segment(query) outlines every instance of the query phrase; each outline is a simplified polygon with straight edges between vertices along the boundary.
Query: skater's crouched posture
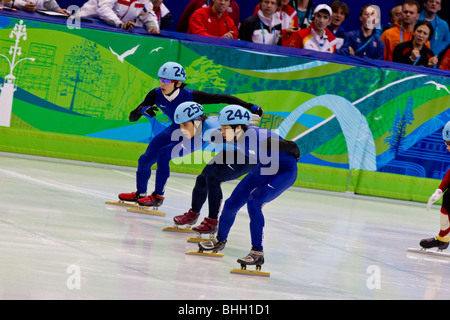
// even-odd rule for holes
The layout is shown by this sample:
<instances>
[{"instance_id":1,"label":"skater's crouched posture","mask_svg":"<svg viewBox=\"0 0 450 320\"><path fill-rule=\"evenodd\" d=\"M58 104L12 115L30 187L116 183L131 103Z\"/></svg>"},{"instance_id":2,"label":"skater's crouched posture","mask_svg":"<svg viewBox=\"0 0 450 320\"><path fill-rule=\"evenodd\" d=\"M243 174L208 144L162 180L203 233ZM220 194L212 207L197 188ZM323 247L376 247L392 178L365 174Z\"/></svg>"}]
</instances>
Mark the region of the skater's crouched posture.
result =
<instances>
[{"instance_id":1,"label":"skater's crouched posture","mask_svg":"<svg viewBox=\"0 0 450 320\"><path fill-rule=\"evenodd\" d=\"M164 192L166 183L170 175L170 169L169 165L170 161L175 154L172 150L181 142L172 140L172 135L175 130L179 128L178 124L174 123L174 113L176 108L183 102L195 102L201 104L234 103L242 106L261 117L263 113L262 108L229 95L221 94L212 94L201 91L196 91L185 88L186 73L184 69L180 64L173 62L167 62L161 66L158 72L158 76L160 79L160 87L154 89L149 92L142 103L134 110L130 114L129 118L132 122L136 121L143 115L151 118L155 116L158 108L164 112L173 123L169 126L151 140L145 152L138 160L138 166L136 174L136 192L126 193L119 194L119 199L123 201L137 202L144 206L157 207L161 206L164 200ZM148 182L151 176L151 167L156 163L157 165L155 184L155 189L153 193L147 196L147 190Z\"/></svg>"},{"instance_id":2,"label":"skater's crouched posture","mask_svg":"<svg viewBox=\"0 0 450 320\"><path fill-rule=\"evenodd\" d=\"M250 220L250 228L252 249L249 254L244 258L237 260L242 265L255 265L260 267L264 263L263 246L263 239L264 217L262 211L262 206L278 197L295 182L297 175L297 162L300 156L298 145L293 142L283 140L272 131L249 125L250 113L240 106L230 105L221 110L218 117L222 130L222 134L228 143L234 143L237 149L256 161L257 165L242 180L236 187L229 198L225 202L223 210L220 216L217 237L211 241L199 243L199 251L221 251L225 246L229 232L235 220L238 210L246 204Z\"/></svg>"},{"instance_id":3,"label":"skater's crouched posture","mask_svg":"<svg viewBox=\"0 0 450 320\"><path fill-rule=\"evenodd\" d=\"M224 140L220 132L220 126L217 117L207 117L203 115L203 107L195 102L186 102L179 105L175 111L174 117L175 123L179 124L182 131L186 139L195 139L201 135L203 141L214 145L214 150L218 153L206 166L198 177L192 195L191 207L185 214L174 217L174 222L177 226L184 225L194 225L197 221L201 209L207 198L209 206L209 214L200 225L191 229L200 234L214 234L217 230L218 216L223 196L221 186L223 182L236 179L250 171L256 165L249 158L237 151L234 145L224 145Z\"/></svg>"},{"instance_id":4,"label":"skater's crouched posture","mask_svg":"<svg viewBox=\"0 0 450 320\"><path fill-rule=\"evenodd\" d=\"M430 197L428 202L427 209L430 210L432 204L439 200L443 195L442 205L440 211L440 231L436 237L421 240L419 245L426 249L436 247L440 250L448 249L450 238L450 222L449 218L450 206L450 193L448 189L450 185L450 168L444 177L439 187ZM447 146L447 149L450 153L450 120L444 127L442 134L444 141Z\"/></svg>"}]
</instances>

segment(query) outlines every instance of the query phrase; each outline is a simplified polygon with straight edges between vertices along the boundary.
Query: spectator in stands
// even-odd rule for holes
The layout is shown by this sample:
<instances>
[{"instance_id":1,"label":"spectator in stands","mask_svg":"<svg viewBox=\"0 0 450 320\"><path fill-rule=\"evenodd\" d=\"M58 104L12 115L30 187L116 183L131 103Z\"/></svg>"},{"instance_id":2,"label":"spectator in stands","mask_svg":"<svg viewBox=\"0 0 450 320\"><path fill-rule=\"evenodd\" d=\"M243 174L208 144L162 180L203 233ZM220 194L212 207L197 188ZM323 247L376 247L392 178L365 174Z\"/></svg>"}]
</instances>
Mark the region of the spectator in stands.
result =
<instances>
[{"instance_id":1,"label":"spectator in stands","mask_svg":"<svg viewBox=\"0 0 450 320\"><path fill-rule=\"evenodd\" d=\"M450 43L441 53L439 56L439 64L438 68L441 69L446 70L450 70Z\"/></svg>"},{"instance_id":2,"label":"spectator in stands","mask_svg":"<svg viewBox=\"0 0 450 320\"><path fill-rule=\"evenodd\" d=\"M189 24L189 20L192 14L198 9L202 7L206 7L211 6L214 0L191 0L187 5L178 21L176 29L177 33L178 32L188 33ZM228 12L229 16L233 19L235 26L238 28L240 20L240 9L238 4L236 1L232 1L228 8Z\"/></svg>"},{"instance_id":3,"label":"spectator in stands","mask_svg":"<svg viewBox=\"0 0 450 320\"><path fill-rule=\"evenodd\" d=\"M352 55L364 58L383 60L384 56L384 42L377 37L375 29L376 24L379 22L380 18L376 9L373 5L369 4L360 9L360 14L361 28L353 31L347 32L344 37L344 44L341 50L336 51L341 54Z\"/></svg>"},{"instance_id":4,"label":"spectator in stands","mask_svg":"<svg viewBox=\"0 0 450 320\"><path fill-rule=\"evenodd\" d=\"M120 28L124 30L132 30L136 25L135 21L139 19L149 33L159 33L159 28L156 16L153 11L153 6L150 0L125 1L115 0L104 0L100 1L96 0L89 0L80 8L80 16L83 18L99 18L109 25Z\"/></svg>"},{"instance_id":5,"label":"spectator in stands","mask_svg":"<svg viewBox=\"0 0 450 320\"><path fill-rule=\"evenodd\" d=\"M193 34L212 37L218 37L232 39L238 39L238 31L233 20L229 15L227 10L232 0L214 0L211 6L197 9L192 15L189 20L189 24L188 33Z\"/></svg>"},{"instance_id":6,"label":"spectator in stands","mask_svg":"<svg viewBox=\"0 0 450 320\"><path fill-rule=\"evenodd\" d=\"M430 22L425 20L421 20L414 26L414 30L412 40L398 44L394 50L393 55L393 61L407 64L418 65L429 67L433 67L439 61L432 50L428 48L425 44L433 35L433 28Z\"/></svg>"},{"instance_id":7,"label":"spectator in stands","mask_svg":"<svg viewBox=\"0 0 450 320\"><path fill-rule=\"evenodd\" d=\"M425 20L429 21L432 25L434 30L434 36L430 40L430 49L438 56L444 48L450 43L450 35L448 23L439 17L437 14L441 9L441 0L425 0L423 4L423 9L419 17L419 20Z\"/></svg>"},{"instance_id":8,"label":"spectator in stands","mask_svg":"<svg viewBox=\"0 0 450 320\"><path fill-rule=\"evenodd\" d=\"M336 38L327 27L331 20L332 12L331 8L325 4L321 4L316 7L314 11L311 25L307 28L295 32L290 37L283 45L289 47L313 50L323 52L334 53L336 50Z\"/></svg>"},{"instance_id":9,"label":"spectator in stands","mask_svg":"<svg viewBox=\"0 0 450 320\"><path fill-rule=\"evenodd\" d=\"M20 10L22 10L30 12L34 12L37 10L43 10L56 12L65 14L70 15L69 11L65 9L61 9L57 2L54 0L37 0L33 1L21 0L15 0L14 3L14 7Z\"/></svg>"},{"instance_id":10,"label":"spectator in stands","mask_svg":"<svg viewBox=\"0 0 450 320\"><path fill-rule=\"evenodd\" d=\"M402 13L401 24L395 24L393 28L387 29L381 36L381 40L385 43L384 56L384 60L388 61L392 61L393 56L393 52L395 48L398 44L406 41L410 41L412 38L414 26L419 16L420 5L417 1L413 0L406 0L402 6Z\"/></svg>"},{"instance_id":11,"label":"spectator in stands","mask_svg":"<svg viewBox=\"0 0 450 320\"><path fill-rule=\"evenodd\" d=\"M239 31L239 39L251 42L263 44L281 45L282 25L281 21L277 12L278 9L281 5L281 0L259 0L260 7L257 13L242 21Z\"/></svg>"},{"instance_id":12,"label":"spectator in stands","mask_svg":"<svg viewBox=\"0 0 450 320\"><path fill-rule=\"evenodd\" d=\"M400 5L398 5L394 7L389 11L389 21L388 25L385 26L383 31L393 27L396 23L400 25L401 24L402 12L402 6Z\"/></svg>"},{"instance_id":13,"label":"spectator in stands","mask_svg":"<svg viewBox=\"0 0 450 320\"><path fill-rule=\"evenodd\" d=\"M278 8L277 14L281 20L282 34L282 41L286 41L289 36L295 31L299 30L298 20L296 11L293 7L289 5L289 0L281 0L281 7ZM261 6L258 4L255 9L253 13L254 15L257 14Z\"/></svg>"},{"instance_id":14,"label":"spectator in stands","mask_svg":"<svg viewBox=\"0 0 450 320\"><path fill-rule=\"evenodd\" d=\"M151 0L151 1L153 5L153 10L157 18L160 30L165 30L169 28L169 27L173 22L173 17L171 13L167 7L163 4L163 0Z\"/></svg>"},{"instance_id":15,"label":"spectator in stands","mask_svg":"<svg viewBox=\"0 0 450 320\"><path fill-rule=\"evenodd\" d=\"M313 1L311 0L293 0L293 6L296 10L297 12L297 16L300 29L302 29L306 28L310 26L314 8L315 6Z\"/></svg>"},{"instance_id":16,"label":"spectator in stands","mask_svg":"<svg viewBox=\"0 0 450 320\"><path fill-rule=\"evenodd\" d=\"M328 28L333 34L337 38L337 43L336 48L339 49L342 47L344 39L345 31L346 30L342 27L342 23L348 18L349 14L349 8L346 3L338 0L334 0L330 5L333 13L330 24L329 24Z\"/></svg>"}]
</instances>

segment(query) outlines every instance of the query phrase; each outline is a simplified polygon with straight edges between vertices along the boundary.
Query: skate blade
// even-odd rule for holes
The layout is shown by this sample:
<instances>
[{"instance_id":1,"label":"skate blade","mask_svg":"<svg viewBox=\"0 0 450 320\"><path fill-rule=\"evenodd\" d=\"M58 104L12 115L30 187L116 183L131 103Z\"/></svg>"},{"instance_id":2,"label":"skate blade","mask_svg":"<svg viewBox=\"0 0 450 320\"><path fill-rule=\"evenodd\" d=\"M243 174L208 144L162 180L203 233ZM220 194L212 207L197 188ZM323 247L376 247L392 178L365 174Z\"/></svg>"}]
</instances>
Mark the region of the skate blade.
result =
<instances>
[{"instance_id":1,"label":"skate blade","mask_svg":"<svg viewBox=\"0 0 450 320\"><path fill-rule=\"evenodd\" d=\"M106 201L105 204L112 205L122 206L131 207L139 207L139 205L138 204L134 202L116 201Z\"/></svg>"},{"instance_id":2,"label":"skate blade","mask_svg":"<svg viewBox=\"0 0 450 320\"><path fill-rule=\"evenodd\" d=\"M187 242L192 243L197 243L206 241L210 241L212 239L207 239L195 237L190 237L192 238L188 238L187 241Z\"/></svg>"},{"instance_id":3,"label":"skate blade","mask_svg":"<svg viewBox=\"0 0 450 320\"><path fill-rule=\"evenodd\" d=\"M190 233L195 232L189 227L185 228L175 227L167 227L163 228L163 231L177 232L186 233Z\"/></svg>"},{"instance_id":4,"label":"skate blade","mask_svg":"<svg viewBox=\"0 0 450 320\"><path fill-rule=\"evenodd\" d=\"M408 258L436 260L442 261L448 263L450 262L450 253L445 253L442 251L436 251L428 249L423 249L409 248L407 251L407 256Z\"/></svg>"},{"instance_id":5,"label":"skate blade","mask_svg":"<svg viewBox=\"0 0 450 320\"><path fill-rule=\"evenodd\" d=\"M238 274L242 274L256 276L261 276L270 277L270 272L266 272L254 270L233 269L232 269L230 272L231 273Z\"/></svg>"},{"instance_id":6,"label":"skate blade","mask_svg":"<svg viewBox=\"0 0 450 320\"><path fill-rule=\"evenodd\" d=\"M128 208L127 211L128 212L138 213L152 215L163 216L167 215L163 212L161 212L157 210L154 210L146 209L142 207L137 207L139 208Z\"/></svg>"},{"instance_id":7,"label":"skate blade","mask_svg":"<svg viewBox=\"0 0 450 320\"><path fill-rule=\"evenodd\" d=\"M189 255L198 255L205 256L216 257L220 257L220 258L224 256L224 254L220 253L205 252L193 251L189 251L185 253Z\"/></svg>"}]
</instances>

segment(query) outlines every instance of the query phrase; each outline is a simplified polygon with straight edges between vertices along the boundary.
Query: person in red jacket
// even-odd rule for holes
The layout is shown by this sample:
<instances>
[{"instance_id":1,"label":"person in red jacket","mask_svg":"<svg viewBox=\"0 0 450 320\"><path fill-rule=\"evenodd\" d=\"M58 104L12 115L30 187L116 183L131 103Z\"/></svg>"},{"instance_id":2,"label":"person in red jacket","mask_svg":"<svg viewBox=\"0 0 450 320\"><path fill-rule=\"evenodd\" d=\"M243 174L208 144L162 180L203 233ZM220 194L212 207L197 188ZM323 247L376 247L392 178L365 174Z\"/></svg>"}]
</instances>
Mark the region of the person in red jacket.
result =
<instances>
[{"instance_id":1,"label":"person in red jacket","mask_svg":"<svg viewBox=\"0 0 450 320\"><path fill-rule=\"evenodd\" d=\"M189 19L189 24L188 33L191 34L214 37L219 37L231 39L238 39L238 31L233 20L229 15L227 11L232 0L215 0L210 7L203 7L195 11Z\"/></svg>"},{"instance_id":2,"label":"person in red jacket","mask_svg":"<svg viewBox=\"0 0 450 320\"><path fill-rule=\"evenodd\" d=\"M189 19L194 12L198 9L202 7L207 7L212 4L213 0L190 0L184 9L182 14L178 21L176 28L177 32L187 33L188 28L189 24ZM232 1L228 9L228 13L233 20L236 26L239 27L240 17L240 7L236 1Z\"/></svg>"},{"instance_id":3,"label":"person in red jacket","mask_svg":"<svg viewBox=\"0 0 450 320\"><path fill-rule=\"evenodd\" d=\"M437 201L443 196L443 199L440 211L440 231L437 236L428 239L424 239L420 241L420 246L425 249L436 247L440 250L444 250L449 246L450 236L450 222L449 218L450 208L450 193L448 189L450 186L450 170L448 170L441 183L439 187L431 196L428 201L427 210L431 210L431 205ZM449 152L450 152L450 120L444 127L442 134L445 143Z\"/></svg>"}]
</instances>

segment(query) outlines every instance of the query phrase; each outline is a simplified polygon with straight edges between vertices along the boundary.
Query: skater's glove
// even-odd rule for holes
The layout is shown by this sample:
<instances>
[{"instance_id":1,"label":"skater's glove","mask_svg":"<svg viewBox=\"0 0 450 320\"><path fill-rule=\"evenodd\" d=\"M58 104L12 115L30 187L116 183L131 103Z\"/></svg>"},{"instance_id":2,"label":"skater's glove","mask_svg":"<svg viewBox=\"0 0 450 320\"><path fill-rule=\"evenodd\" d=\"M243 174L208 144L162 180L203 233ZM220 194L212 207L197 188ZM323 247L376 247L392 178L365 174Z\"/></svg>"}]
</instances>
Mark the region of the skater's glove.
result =
<instances>
[{"instance_id":1,"label":"skater's glove","mask_svg":"<svg viewBox=\"0 0 450 320\"><path fill-rule=\"evenodd\" d=\"M262 107L261 107L257 105L253 105L250 110L252 113L256 114L260 117L264 116L263 115L263 111Z\"/></svg>"},{"instance_id":2,"label":"skater's glove","mask_svg":"<svg viewBox=\"0 0 450 320\"><path fill-rule=\"evenodd\" d=\"M129 117L129 121L131 122L135 122L139 120L142 115L141 111L142 107L142 105L139 105L137 108L130 112Z\"/></svg>"},{"instance_id":3,"label":"skater's glove","mask_svg":"<svg viewBox=\"0 0 450 320\"><path fill-rule=\"evenodd\" d=\"M143 107L141 110L141 112L143 115L148 117L148 116L152 118L156 116L156 112L160 110L155 106L149 106L147 107Z\"/></svg>"},{"instance_id":4,"label":"skater's glove","mask_svg":"<svg viewBox=\"0 0 450 320\"><path fill-rule=\"evenodd\" d=\"M442 197L442 190L438 188L431 196L428 201L427 207L427 211L429 211L431 208L432 204L433 204L437 201Z\"/></svg>"}]
</instances>

